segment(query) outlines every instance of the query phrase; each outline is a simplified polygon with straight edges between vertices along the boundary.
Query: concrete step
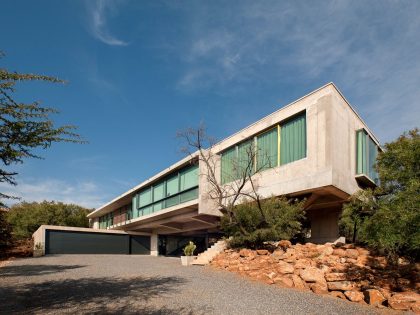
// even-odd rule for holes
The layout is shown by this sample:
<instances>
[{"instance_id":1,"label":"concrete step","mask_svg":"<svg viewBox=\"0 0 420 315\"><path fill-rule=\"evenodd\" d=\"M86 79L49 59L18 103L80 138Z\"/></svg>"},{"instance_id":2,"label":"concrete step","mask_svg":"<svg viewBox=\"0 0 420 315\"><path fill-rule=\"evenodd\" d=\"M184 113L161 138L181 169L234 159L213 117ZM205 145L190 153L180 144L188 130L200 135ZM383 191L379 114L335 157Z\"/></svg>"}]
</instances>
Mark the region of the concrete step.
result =
<instances>
[{"instance_id":1,"label":"concrete step","mask_svg":"<svg viewBox=\"0 0 420 315\"><path fill-rule=\"evenodd\" d=\"M204 252L199 254L196 259L191 263L194 265L206 265L210 263L213 258L217 256L220 253L226 248L226 244L224 240L220 240L214 244L208 249Z\"/></svg>"}]
</instances>

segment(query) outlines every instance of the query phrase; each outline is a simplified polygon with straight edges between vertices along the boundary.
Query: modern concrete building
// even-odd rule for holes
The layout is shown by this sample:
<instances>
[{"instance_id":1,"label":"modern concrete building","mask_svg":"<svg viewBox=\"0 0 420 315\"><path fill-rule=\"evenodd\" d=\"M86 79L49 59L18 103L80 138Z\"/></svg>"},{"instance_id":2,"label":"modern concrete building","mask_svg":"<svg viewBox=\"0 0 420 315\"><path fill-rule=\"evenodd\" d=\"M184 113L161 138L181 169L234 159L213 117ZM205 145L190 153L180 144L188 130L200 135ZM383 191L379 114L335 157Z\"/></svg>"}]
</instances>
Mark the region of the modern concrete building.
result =
<instances>
[{"instance_id":1,"label":"modern concrete building","mask_svg":"<svg viewBox=\"0 0 420 315\"><path fill-rule=\"evenodd\" d=\"M295 101L221 141L211 149L217 156L217 171L221 184L226 184L234 178L231 161L240 159L246 147L252 146L266 153L269 158L269 165L258 173L258 193L265 197L285 195L291 197L306 198L306 211L310 224L310 241L315 242L335 241L339 237L338 220L343 202L361 187L374 186L378 179L373 167L379 148L379 142L361 118L332 82ZM117 230L150 238L150 255L178 254L187 241L193 239L198 243L200 250L204 250L211 241L221 236L217 226L221 214L207 194L209 186L203 173L206 167L200 162L195 162L198 158L194 154L183 159L95 210L88 215L91 225L96 232ZM255 164L262 163L257 160Z\"/></svg>"},{"instance_id":2,"label":"modern concrete building","mask_svg":"<svg viewBox=\"0 0 420 315\"><path fill-rule=\"evenodd\" d=\"M264 196L279 195L307 197L306 208L311 228L311 240L316 242L333 241L339 237L338 220L342 204L348 197L362 186L374 185L378 178L373 166L379 147L379 142L364 122L347 101L334 84L330 83L316 90L260 120L218 143L212 150L220 156L220 183L226 182L230 172L228 159L233 159L241 154L241 148L250 143L270 154L270 166L258 174L259 192ZM151 254L157 254L160 235L161 252L169 252L162 247L171 247L167 242L178 242L184 236L193 236L218 235L217 223L221 214L210 199L206 195L206 177L200 176L203 166L192 162L194 156L183 159L92 212L88 216L91 220L94 229L105 229L141 232L151 236Z\"/></svg>"}]
</instances>

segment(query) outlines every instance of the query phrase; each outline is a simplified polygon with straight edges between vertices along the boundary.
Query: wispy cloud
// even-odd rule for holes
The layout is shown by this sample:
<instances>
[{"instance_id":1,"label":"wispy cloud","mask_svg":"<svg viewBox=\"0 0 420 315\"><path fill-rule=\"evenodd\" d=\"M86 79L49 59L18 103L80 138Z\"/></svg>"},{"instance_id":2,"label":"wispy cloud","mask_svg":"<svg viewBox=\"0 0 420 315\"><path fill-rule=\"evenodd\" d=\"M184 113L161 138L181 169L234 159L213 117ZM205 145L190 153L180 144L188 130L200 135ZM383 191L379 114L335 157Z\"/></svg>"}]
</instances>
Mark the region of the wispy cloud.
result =
<instances>
[{"instance_id":1,"label":"wispy cloud","mask_svg":"<svg viewBox=\"0 0 420 315\"><path fill-rule=\"evenodd\" d=\"M116 12L116 1L112 0L97 0L89 4L90 22L90 31L93 36L102 42L108 45L115 46L127 46L129 43L111 34L108 28L108 15Z\"/></svg>"},{"instance_id":2,"label":"wispy cloud","mask_svg":"<svg viewBox=\"0 0 420 315\"><path fill-rule=\"evenodd\" d=\"M52 200L68 203L73 203L91 208L96 208L112 197L104 193L94 181L84 181L73 183L69 181L55 179L49 178L43 179L23 180L16 186L11 186L4 183L0 183L0 188L3 193L15 196L22 198L20 201L35 201ZM14 203L19 201L13 200L5 200L6 203Z\"/></svg>"},{"instance_id":3,"label":"wispy cloud","mask_svg":"<svg viewBox=\"0 0 420 315\"><path fill-rule=\"evenodd\" d=\"M418 105L420 80L420 35L419 2L413 2L373 1L367 5L362 1L326 1L321 3L269 1L242 1L227 7L203 5L194 9L189 21L191 34L183 48L182 56L185 69L176 85L181 90L192 91L204 88L225 91L234 91L237 86L273 85L288 82L336 82L358 109L372 128L384 140L390 140L403 130L414 127L420 120L420 109Z\"/></svg>"}]
</instances>

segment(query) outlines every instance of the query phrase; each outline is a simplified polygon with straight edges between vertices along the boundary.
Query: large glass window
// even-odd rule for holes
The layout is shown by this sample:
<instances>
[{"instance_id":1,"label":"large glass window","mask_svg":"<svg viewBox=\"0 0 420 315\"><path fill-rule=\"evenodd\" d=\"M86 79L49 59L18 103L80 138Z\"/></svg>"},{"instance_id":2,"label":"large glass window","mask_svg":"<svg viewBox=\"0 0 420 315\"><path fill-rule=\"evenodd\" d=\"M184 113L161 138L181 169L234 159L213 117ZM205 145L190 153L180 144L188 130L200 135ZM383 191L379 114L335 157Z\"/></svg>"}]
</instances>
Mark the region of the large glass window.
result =
<instances>
[{"instance_id":1,"label":"large glass window","mask_svg":"<svg viewBox=\"0 0 420 315\"><path fill-rule=\"evenodd\" d=\"M135 213L136 217L150 214L157 211L191 200L198 198L198 165L189 166L169 176L158 183L144 189L139 193L133 197L133 213Z\"/></svg>"},{"instance_id":2,"label":"large glass window","mask_svg":"<svg viewBox=\"0 0 420 315\"><path fill-rule=\"evenodd\" d=\"M280 156L280 164L283 165L306 157L306 115L300 115L281 125Z\"/></svg>"},{"instance_id":3,"label":"large glass window","mask_svg":"<svg viewBox=\"0 0 420 315\"><path fill-rule=\"evenodd\" d=\"M237 145L231 147L222 152L221 157L221 183L224 184L238 179L248 174L244 172L246 167L251 165L250 172L260 171L295 161L306 157L307 144L306 125L306 113L303 113L285 122L278 125ZM255 157L255 161L249 161L250 157ZM250 150L256 150L255 153L249 154Z\"/></svg>"},{"instance_id":4,"label":"large glass window","mask_svg":"<svg viewBox=\"0 0 420 315\"><path fill-rule=\"evenodd\" d=\"M375 168L375 165L378 152L378 147L371 137L367 133L364 129L356 131L356 174L363 174L367 176L377 184L379 180L379 177Z\"/></svg>"},{"instance_id":5,"label":"large glass window","mask_svg":"<svg viewBox=\"0 0 420 315\"><path fill-rule=\"evenodd\" d=\"M235 146L226 150L222 153L221 160L221 180L222 184L233 181L238 177L235 176L236 170L236 159L237 153L236 146Z\"/></svg>"},{"instance_id":6,"label":"large glass window","mask_svg":"<svg viewBox=\"0 0 420 315\"><path fill-rule=\"evenodd\" d=\"M278 137L278 127L276 126L270 130L258 135L256 140L257 142L257 169L260 170L266 169L274 167L278 165L278 144L279 146Z\"/></svg>"},{"instance_id":7,"label":"large glass window","mask_svg":"<svg viewBox=\"0 0 420 315\"><path fill-rule=\"evenodd\" d=\"M180 172L180 189L181 191L194 187L198 185L198 168L196 167L190 167Z\"/></svg>"}]
</instances>

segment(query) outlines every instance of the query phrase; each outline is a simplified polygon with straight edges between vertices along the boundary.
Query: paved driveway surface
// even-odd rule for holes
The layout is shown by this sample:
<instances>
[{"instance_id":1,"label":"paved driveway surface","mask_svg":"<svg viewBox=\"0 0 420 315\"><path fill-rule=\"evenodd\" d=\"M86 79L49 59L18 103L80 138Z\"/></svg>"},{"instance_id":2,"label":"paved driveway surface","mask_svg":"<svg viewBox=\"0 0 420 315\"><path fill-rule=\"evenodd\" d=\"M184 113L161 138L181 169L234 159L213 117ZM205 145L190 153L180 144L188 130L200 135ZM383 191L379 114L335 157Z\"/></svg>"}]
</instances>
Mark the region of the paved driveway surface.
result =
<instances>
[{"instance_id":1,"label":"paved driveway surface","mask_svg":"<svg viewBox=\"0 0 420 315\"><path fill-rule=\"evenodd\" d=\"M83 313L96 314L191 314L243 314L378 314L377 309L310 293L276 287L248 280L229 272L215 270L210 267L182 267L179 259L162 257L115 255L58 255L39 258L33 258L14 261L0 269L0 314L34 313L39 314Z\"/></svg>"}]
</instances>

